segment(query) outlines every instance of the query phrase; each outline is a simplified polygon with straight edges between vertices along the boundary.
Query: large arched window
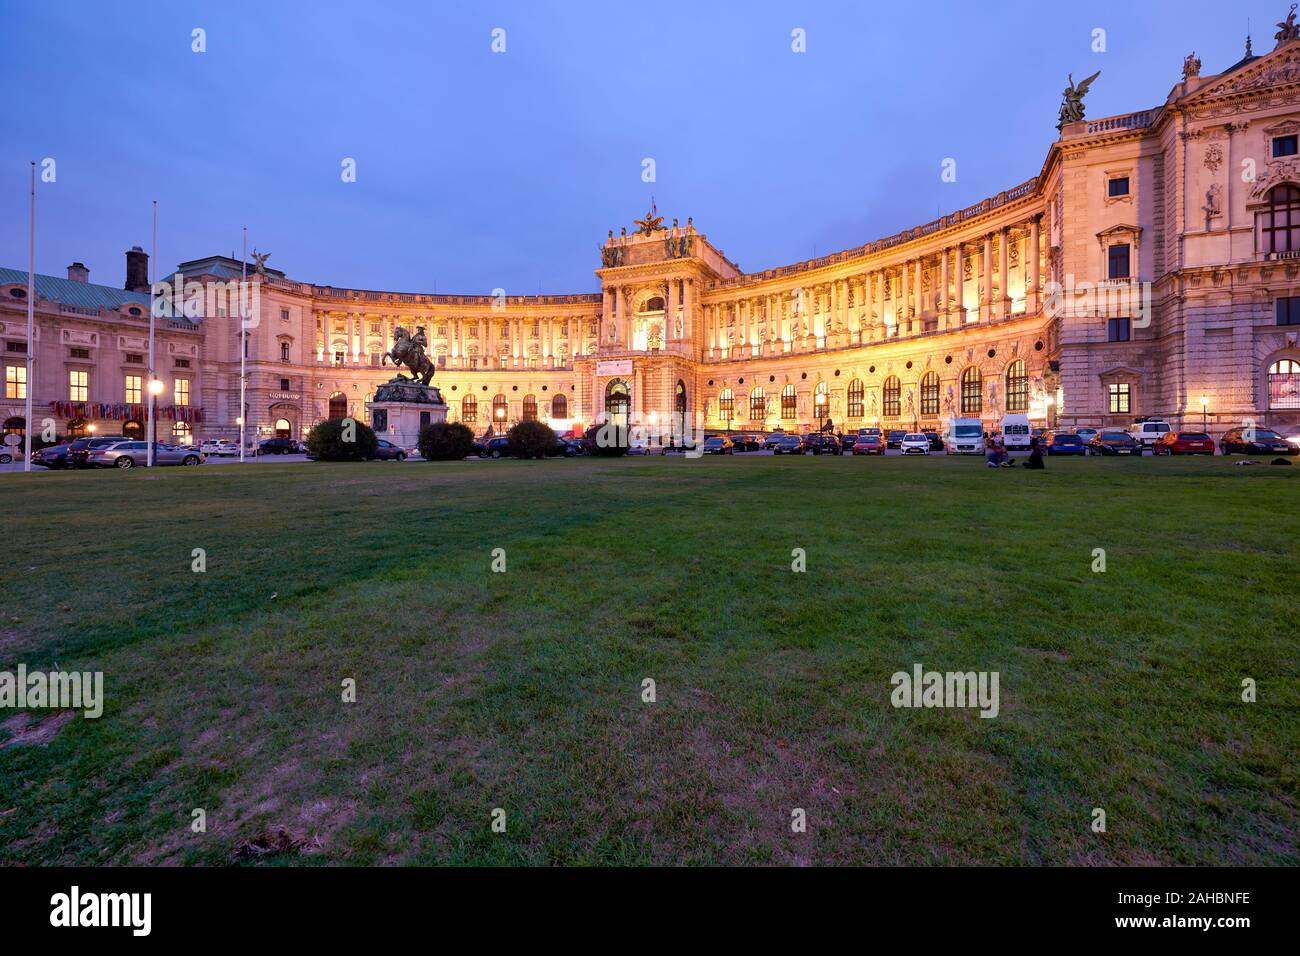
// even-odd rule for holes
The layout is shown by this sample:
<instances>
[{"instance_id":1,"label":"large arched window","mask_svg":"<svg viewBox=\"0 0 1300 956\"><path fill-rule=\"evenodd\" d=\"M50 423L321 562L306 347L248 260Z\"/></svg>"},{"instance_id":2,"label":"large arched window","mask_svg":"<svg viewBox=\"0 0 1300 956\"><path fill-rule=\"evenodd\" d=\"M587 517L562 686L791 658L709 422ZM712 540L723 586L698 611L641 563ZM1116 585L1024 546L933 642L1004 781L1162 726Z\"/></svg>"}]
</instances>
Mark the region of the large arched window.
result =
<instances>
[{"instance_id":1,"label":"large arched window","mask_svg":"<svg viewBox=\"0 0 1300 956\"><path fill-rule=\"evenodd\" d=\"M848 385L848 393L847 416L851 418L861 418L864 413L864 386L861 380L855 379Z\"/></svg>"},{"instance_id":2,"label":"large arched window","mask_svg":"<svg viewBox=\"0 0 1300 956\"><path fill-rule=\"evenodd\" d=\"M567 397L562 394L556 394L552 400L551 415L553 419L563 420L567 419Z\"/></svg>"},{"instance_id":3,"label":"large arched window","mask_svg":"<svg viewBox=\"0 0 1300 956\"><path fill-rule=\"evenodd\" d=\"M827 417L829 396L828 393L828 387L825 382L821 382L816 387L814 394L814 417L821 419Z\"/></svg>"},{"instance_id":4,"label":"large arched window","mask_svg":"<svg viewBox=\"0 0 1300 956\"><path fill-rule=\"evenodd\" d=\"M929 370L922 378L920 384L920 412L922 416L935 416L939 415L940 399L940 386L938 373Z\"/></svg>"},{"instance_id":5,"label":"large arched window","mask_svg":"<svg viewBox=\"0 0 1300 956\"><path fill-rule=\"evenodd\" d=\"M1261 251L1271 253L1300 251L1300 188L1290 184L1280 184L1270 189L1267 195L1267 208L1256 214L1261 228Z\"/></svg>"},{"instance_id":6,"label":"large arched window","mask_svg":"<svg viewBox=\"0 0 1300 956\"><path fill-rule=\"evenodd\" d=\"M1011 412L1023 413L1029 409L1029 396L1028 379L1024 360L1015 360L1008 365L1005 376L1006 411Z\"/></svg>"},{"instance_id":7,"label":"large arched window","mask_svg":"<svg viewBox=\"0 0 1300 956\"><path fill-rule=\"evenodd\" d=\"M766 415L766 398L764 389L760 387L753 389L750 395L750 403L749 416L751 421L761 421L765 419Z\"/></svg>"},{"instance_id":8,"label":"large arched window","mask_svg":"<svg viewBox=\"0 0 1300 956\"><path fill-rule=\"evenodd\" d=\"M339 419L346 418L348 413L346 396L341 392L335 392L330 396L328 406L328 415L329 419Z\"/></svg>"},{"instance_id":9,"label":"large arched window","mask_svg":"<svg viewBox=\"0 0 1300 956\"><path fill-rule=\"evenodd\" d=\"M895 418L899 416L901 411L901 403L900 399L901 389L900 379L896 376L890 376L884 381L882 389L882 412L884 417Z\"/></svg>"},{"instance_id":10,"label":"large arched window","mask_svg":"<svg viewBox=\"0 0 1300 956\"><path fill-rule=\"evenodd\" d=\"M961 414L976 415L982 412L982 376L978 367L970 366L963 371L961 377Z\"/></svg>"},{"instance_id":11,"label":"large arched window","mask_svg":"<svg viewBox=\"0 0 1300 956\"><path fill-rule=\"evenodd\" d=\"M724 389L719 396L719 418L724 421L731 421L734 413L734 392L730 389Z\"/></svg>"},{"instance_id":12,"label":"large arched window","mask_svg":"<svg viewBox=\"0 0 1300 956\"><path fill-rule=\"evenodd\" d=\"M462 398L461 419L462 423L469 424L477 424L477 400L474 395L470 394Z\"/></svg>"},{"instance_id":13,"label":"large arched window","mask_svg":"<svg viewBox=\"0 0 1300 956\"><path fill-rule=\"evenodd\" d=\"M1300 362L1290 359L1283 359L1272 363L1268 370L1269 407L1277 409L1300 409Z\"/></svg>"},{"instance_id":14,"label":"large arched window","mask_svg":"<svg viewBox=\"0 0 1300 956\"><path fill-rule=\"evenodd\" d=\"M794 420L797 416L797 392L794 384L787 384L782 391L781 396L781 418L784 420Z\"/></svg>"},{"instance_id":15,"label":"large arched window","mask_svg":"<svg viewBox=\"0 0 1300 956\"><path fill-rule=\"evenodd\" d=\"M605 405L607 421L617 428L627 428L630 424L630 391L626 382L621 379L615 379L609 383L606 389Z\"/></svg>"},{"instance_id":16,"label":"large arched window","mask_svg":"<svg viewBox=\"0 0 1300 956\"><path fill-rule=\"evenodd\" d=\"M508 402L506 398L503 394L498 393L492 400L492 426L498 429L506 425L508 417Z\"/></svg>"},{"instance_id":17,"label":"large arched window","mask_svg":"<svg viewBox=\"0 0 1300 956\"><path fill-rule=\"evenodd\" d=\"M531 394L527 394L523 400L522 413L522 420L527 422L536 421L538 418L538 413L536 397Z\"/></svg>"}]
</instances>

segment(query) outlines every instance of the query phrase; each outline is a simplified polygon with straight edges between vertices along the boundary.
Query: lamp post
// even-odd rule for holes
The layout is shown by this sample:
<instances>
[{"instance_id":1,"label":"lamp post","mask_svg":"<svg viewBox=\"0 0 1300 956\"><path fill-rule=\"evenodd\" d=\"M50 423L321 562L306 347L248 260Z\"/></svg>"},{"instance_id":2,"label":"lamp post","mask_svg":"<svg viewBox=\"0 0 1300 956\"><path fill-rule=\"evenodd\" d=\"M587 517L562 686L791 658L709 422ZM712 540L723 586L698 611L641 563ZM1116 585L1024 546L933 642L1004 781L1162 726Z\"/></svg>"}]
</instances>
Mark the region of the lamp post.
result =
<instances>
[{"instance_id":1,"label":"lamp post","mask_svg":"<svg viewBox=\"0 0 1300 956\"><path fill-rule=\"evenodd\" d=\"M1199 400L1202 409L1203 423L1203 432L1208 433L1208 404L1209 400L1207 396L1201 395Z\"/></svg>"},{"instance_id":2,"label":"lamp post","mask_svg":"<svg viewBox=\"0 0 1300 956\"><path fill-rule=\"evenodd\" d=\"M158 397L164 390L164 383L159 379L154 378L149 382L148 389L150 397L151 422L150 449L150 461L152 465L154 447L157 441L157 420L156 401Z\"/></svg>"}]
</instances>

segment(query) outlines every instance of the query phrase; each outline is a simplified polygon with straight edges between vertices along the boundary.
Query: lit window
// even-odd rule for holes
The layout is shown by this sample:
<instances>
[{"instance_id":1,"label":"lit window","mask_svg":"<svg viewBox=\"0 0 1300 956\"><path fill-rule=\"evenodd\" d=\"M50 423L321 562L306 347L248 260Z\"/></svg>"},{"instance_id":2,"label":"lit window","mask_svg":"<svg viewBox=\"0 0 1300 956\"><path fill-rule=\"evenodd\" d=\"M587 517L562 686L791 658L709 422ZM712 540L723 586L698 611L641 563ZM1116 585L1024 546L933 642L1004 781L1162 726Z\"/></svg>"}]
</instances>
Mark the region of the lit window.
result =
<instances>
[{"instance_id":1,"label":"lit window","mask_svg":"<svg viewBox=\"0 0 1300 956\"><path fill-rule=\"evenodd\" d=\"M25 399L27 394L27 369L23 366L6 366L5 376L5 399Z\"/></svg>"},{"instance_id":2,"label":"lit window","mask_svg":"<svg viewBox=\"0 0 1300 956\"><path fill-rule=\"evenodd\" d=\"M523 401L522 415L523 421L527 422L536 421L538 417L537 404L536 399L534 395L528 394Z\"/></svg>"},{"instance_id":3,"label":"lit window","mask_svg":"<svg viewBox=\"0 0 1300 956\"><path fill-rule=\"evenodd\" d=\"M557 394L552 401L552 418L559 420L567 419L567 398L562 394Z\"/></svg>"},{"instance_id":4,"label":"lit window","mask_svg":"<svg viewBox=\"0 0 1300 956\"><path fill-rule=\"evenodd\" d=\"M763 421L766 417L766 398L764 389L760 387L753 390L750 396L750 414L749 416L752 421Z\"/></svg>"},{"instance_id":5,"label":"lit window","mask_svg":"<svg viewBox=\"0 0 1300 956\"><path fill-rule=\"evenodd\" d=\"M142 399L142 376L128 375L125 378L125 401L128 403L140 403Z\"/></svg>"},{"instance_id":6,"label":"lit window","mask_svg":"<svg viewBox=\"0 0 1300 956\"><path fill-rule=\"evenodd\" d=\"M1023 412L1027 411L1029 403L1028 377L1024 360L1016 360L1009 364L1006 374L1006 408L1008 412Z\"/></svg>"},{"instance_id":7,"label":"lit window","mask_svg":"<svg viewBox=\"0 0 1300 956\"><path fill-rule=\"evenodd\" d=\"M1129 383L1113 383L1108 386L1108 406L1110 414L1128 414L1131 410L1131 392Z\"/></svg>"},{"instance_id":8,"label":"lit window","mask_svg":"<svg viewBox=\"0 0 1300 956\"><path fill-rule=\"evenodd\" d=\"M475 424L477 421L477 400L475 396L471 395L466 395L462 400L461 417L461 421L466 424Z\"/></svg>"},{"instance_id":9,"label":"lit window","mask_svg":"<svg viewBox=\"0 0 1300 956\"><path fill-rule=\"evenodd\" d=\"M982 410L982 374L977 367L971 366L964 370L961 376L961 413L966 414L979 414Z\"/></svg>"},{"instance_id":10,"label":"lit window","mask_svg":"<svg viewBox=\"0 0 1300 956\"><path fill-rule=\"evenodd\" d=\"M69 401L88 401L88 371L71 370L69 374Z\"/></svg>"},{"instance_id":11,"label":"lit window","mask_svg":"<svg viewBox=\"0 0 1300 956\"><path fill-rule=\"evenodd\" d=\"M921 415L926 416L935 416L939 415L940 395L940 386L938 374L934 370L925 374L920 383L920 395Z\"/></svg>"},{"instance_id":12,"label":"lit window","mask_svg":"<svg viewBox=\"0 0 1300 956\"><path fill-rule=\"evenodd\" d=\"M719 417L723 420L728 422L733 419L734 405L734 392L730 389L725 389L720 393L719 400Z\"/></svg>"},{"instance_id":13,"label":"lit window","mask_svg":"<svg viewBox=\"0 0 1300 956\"><path fill-rule=\"evenodd\" d=\"M180 445L187 445L192 444L193 440L192 432L189 424L185 422L176 422L173 426L172 433L173 443Z\"/></svg>"},{"instance_id":14,"label":"lit window","mask_svg":"<svg viewBox=\"0 0 1300 956\"><path fill-rule=\"evenodd\" d=\"M174 397L175 405L180 406L188 406L190 403L190 380L177 377L174 381Z\"/></svg>"},{"instance_id":15,"label":"lit window","mask_svg":"<svg viewBox=\"0 0 1300 956\"><path fill-rule=\"evenodd\" d=\"M1273 363L1268 370L1269 407L1280 409L1300 409L1300 362L1288 358Z\"/></svg>"},{"instance_id":16,"label":"lit window","mask_svg":"<svg viewBox=\"0 0 1300 956\"><path fill-rule=\"evenodd\" d=\"M885 380L882 389L882 412L884 417L895 418L901 414L901 383L897 376L891 376Z\"/></svg>"},{"instance_id":17,"label":"lit window","mask_svg":"<svg viewBox=\"0 0 1300 956\"><path fill-rule=\"evenodd\" d=\"M795 386L792 384L787 384L784 388L781 394L781 418L784 420L794 420L797 416L797 395Z\"/></svg>"},{"instance_id":18,"label":"lit window","mask_svg":"<svg viewBox=\"0 0 1300 956\"><path fill-rule=\"evenodd\" d=\"M850 384L848 389L847 417L852 418L861 418L864 413L864 387L862 381L855 379Z\"/></svg>"},{"instance_id":19,"label":"lit window","mask_svg":"<svg viewBox=\"0 0 1300 956\"><path fill-rule=\"evenodd\" d=\"M816 418L826 418L828 402L828 389L826 383L822 382L817 385L814 395L814 412Z\"/></svg>"}]
</instances>

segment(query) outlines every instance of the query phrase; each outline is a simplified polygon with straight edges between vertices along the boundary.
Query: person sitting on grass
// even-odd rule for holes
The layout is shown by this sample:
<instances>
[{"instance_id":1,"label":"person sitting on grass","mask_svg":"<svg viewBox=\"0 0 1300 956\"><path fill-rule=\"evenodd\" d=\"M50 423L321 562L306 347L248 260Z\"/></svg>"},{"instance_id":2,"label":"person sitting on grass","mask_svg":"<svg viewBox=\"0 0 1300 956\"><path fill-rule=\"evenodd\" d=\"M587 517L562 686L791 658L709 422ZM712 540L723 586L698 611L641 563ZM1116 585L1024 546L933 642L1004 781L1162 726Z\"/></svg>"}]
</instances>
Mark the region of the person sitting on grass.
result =
<instances>
[{"instance_id":1,"label":"person sitting on grass","mask_svg":"<svg viewBox=\"0 0 1300 956\"><path fill-rule=\"evenodd\" d=\"M999 433L994 436L994 445L998 458L998 464L1003 467L1011 467L1012 463L1002 435Z\"/></svg>"},{"instance_id":2,"label":"person sitting on grass","mask_svg":"<svg viewBox=\"0 0 1300 956\"><path fill-rule=\"evenodd\" d=\"M1023 463L1025 468L1042 470L1045 466L1039 439L1038 437L1033 437L1030 443L1030 454L1028 460Z\"/></svg>"},{"instance_id":3,"label":"person sitting on grass","mask_svg":"<svg viewBox=\"0 0 1300 956\"><path fill-rule=\"evenodd\" d=\"M986 459L987 467L994 468L998 468L1001 460L997 445L993 438L986 435L985 439Z\"/></svg>"}]
</instances>

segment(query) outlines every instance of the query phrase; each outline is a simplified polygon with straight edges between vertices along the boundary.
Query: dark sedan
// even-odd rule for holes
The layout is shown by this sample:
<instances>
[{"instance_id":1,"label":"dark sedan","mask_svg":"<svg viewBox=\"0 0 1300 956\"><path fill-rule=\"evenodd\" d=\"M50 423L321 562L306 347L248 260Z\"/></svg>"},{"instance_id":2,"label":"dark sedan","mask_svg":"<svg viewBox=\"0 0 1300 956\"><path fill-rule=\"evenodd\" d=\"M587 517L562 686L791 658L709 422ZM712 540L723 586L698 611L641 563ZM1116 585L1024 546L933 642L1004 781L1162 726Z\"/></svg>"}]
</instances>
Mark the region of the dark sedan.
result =
<instances>
[{"instance_id":1,"label":"dark sedan","mask_svg":"<svg viewBox=\"0 0 1300 956\"><path fill-rule=\"evenodd\" d=\"M287 437L272 437L259 442L256 451L256 455L281 455L298 453L298 443Z\"/></svg>"},{"instance_id":2,"label":"dark sedan","mask_svg":"<svg viewBox=\"0 0 1300 956\"><path fill-rule=\"evenodd\" d=\"M892 449L897 449L901 447L901 443L907 433L905 430L889 430L886 437L887 448Z\"/></svg>"},{"instance_id":3,"label":"dark sedan","mask_svg":"<svg viewBox=\"0 0 1300 956\"><path fill-rule=\"evenodd\" d=\"M834 435L830 434L811 433L803 436L803 453L837 455L841 453L841 445Z\"/></svg>"},{"instance_id":4,"label":"dark sedan","mask_svg":"<svg viewBox=\"0 0 1300 956\"><path fill-rule=\"evenodd\" d=\"M799 454L803 448L802 440L798 435L790 434L785 434L768 439L768 447L774 455L787 454Z\"/></svg>"},{"instance_id":5,"label":"dark sedan","mask_svg":"<svg viewBox=\"0 0 1300 956\"><path fill-rule=\"evenodd\" d=\"M927 430L923 432L930 441L930 450L941 452L945 450L945 446L942 437L939 432L931 430Z\"/></svg>"},{"instance_id":6,"label":"dark sedan","mask_svg":"<svg viewBox=\"0 0 1300 956\"><path fill-rule=\"evenodd\" d=\"M487 440L481 456L496 459L510 456L510 445L508 437L504 436L497 436Z\"/></svg>"},{"instance_id":7,"label":"dark sedan","mask_svg":"<svg viewBox=\"0 0 1300 956\"><path fill-rule=\"evenodd\" d=\"M734 450L738 452L758 451L763 449L765 444L761 436L752 434L739 434L731 436L731 438Z\"/></svg>"},{"instance_id":8,"label":"dark sedan","mask_svg":"<svg viewBox=\"0 0 1300 956\"><path fill-rule=\"evenodd\" d=\"M1140 456L1142 452L1142 445L1126 432L1114 431L1103 431L1095 435L1090 443L1090 447L1094 454L1111 455L1123 455Z\"/></svg>"},{"instance_id":9,"label":"dark sedan","mask_svg":"<svg viewBox=\"0 0 1300 956\"><path fill-rule=\"evenodd\" d=\"M68 455L70 446L66 444L60 444L40 449L32 453L31 460L34 465L38 465L52 469L58 469L68 467Z\"/></svg>"},{"instance_id":10,"label":"dark sedan","mask_svg":"<svg viewBox=\"0 0 1300 956\"><path fill-rule=\"evenodd\" d=\"M703 447L703 454L717 454L722 455L734 453L734 446L732 440L724 436L713 436L706 438Z\"/></svg>"},{"instance_id":11,"label":"dark sedan","mask_svg":"<svg viewBox=\"0 0 1300 956\"><path fill-rule=\"evenodd\" d=\"M1290 442L1283 436L1274 430L1266 428L1234 428L1225 433L1220 440L1220 450L1225 455L1233 454L1264 455L1272 454L1293 455L1300 453L1300 447Z\"/></svg>"},{"instance_id":12,"label":"dark sedan","mask_svg":"<svg viewBox=\"0 0 1300 956\"><path fill-rule=\"evenodd\" d=\"M378 438L375 449L371 456L371 460L387 460L404 461L408 455L405 450L389 441Z\"/></svg>"},{"instance_id":13,"label":"dark sedan","mask_svg":"<svg viewBox=\"0 0 1300 956\"><path fill-rule=\"evenodd\" d=\"M1086 456L1088 452L1088 446L1078 434L1072 433L1059 432L1051 435L1047 442L1047 455L1071 455Z\"/></svg>"}]
</instances>

